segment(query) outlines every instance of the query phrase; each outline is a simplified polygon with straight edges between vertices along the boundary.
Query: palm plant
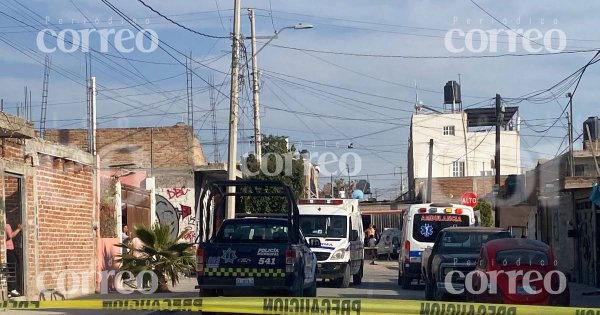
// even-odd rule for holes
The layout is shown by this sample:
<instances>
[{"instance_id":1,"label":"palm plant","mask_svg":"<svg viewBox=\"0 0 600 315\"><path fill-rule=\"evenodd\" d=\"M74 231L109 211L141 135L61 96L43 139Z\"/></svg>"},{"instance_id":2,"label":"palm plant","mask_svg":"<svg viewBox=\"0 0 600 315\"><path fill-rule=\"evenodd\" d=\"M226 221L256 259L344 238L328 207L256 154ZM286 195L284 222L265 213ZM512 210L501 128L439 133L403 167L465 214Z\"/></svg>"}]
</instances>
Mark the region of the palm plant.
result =
<instances>
[{"instance_id":1,"label":"palm plant","mask_svg":"<svg viewBox=\"0 0 600 315\"><path fill-rule=\"evenodd\" d=\"M119 247L127 249L127 253L121 255L117 262L121 263L120 271L129 271L135 276L144 271L152 271L158 278L158 288L159 292L170 292L168 282L170 281L173 286L179 282L179 275L186 274L193 270L195 261L194 253L191 248L194 245L180 241L187 231L183 231L176 239L171 236L169 226L157 223L150 229L144 226L134 226L134 233L144 245L140 248L135 248L132 243L122 244L118 244Z\"/></svg>"}]
</instances>

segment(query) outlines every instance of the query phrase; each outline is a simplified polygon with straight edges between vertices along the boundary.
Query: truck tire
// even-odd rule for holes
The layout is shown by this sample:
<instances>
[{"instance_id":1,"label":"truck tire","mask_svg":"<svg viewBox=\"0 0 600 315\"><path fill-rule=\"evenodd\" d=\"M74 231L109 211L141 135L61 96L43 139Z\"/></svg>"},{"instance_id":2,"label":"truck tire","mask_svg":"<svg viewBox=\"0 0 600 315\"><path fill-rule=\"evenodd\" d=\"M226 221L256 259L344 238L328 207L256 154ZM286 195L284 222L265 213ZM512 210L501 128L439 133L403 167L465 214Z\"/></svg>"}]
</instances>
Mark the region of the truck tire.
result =
<instances>
[{"instance_id":1,"label":"truck tire","mask_svg":"<svg viewBox=\"0 0 600 315\"><path fill-rule=\"evenodd\" d=\"M340 288L348 288L350 284L351 272L350 268L351 269L349 264L345 264L347 265L344 265L343 277L340 278L336 281L339 283L337 283Z\"/></svg>"},{"instance_id":2,"label":"truck tire","mask_svg":"<svg viewBox=\"0 0 600 315\"><path fill-rule=\"evenodd\" d=\"M430 281L426 280L425 281L425 299L428 301L432 301L434 297L432 284Z\"/></svg>"},{"instance_id":3,"label":"truck tire","mask_svg":"<svg viewBox=\"0 0 600 315\"><path fill-rule=\"evenodd\" d=\"M357 285L361 285L364 272L363 266L364 268L364 261L361 261L361 263L359 271L355 274L353 276L353 284Z\"/></svg>"},{"instance_id":4,"label":"truck tire","mask_svg":"<svg viewBox=\"0 0 600 315\"><path fill-rule=\"evenodd\" d=\"M433 282L432 284L433 300L438 301L444 301L445 299L445 294L438 289L437 284L438 283Z\"/></svg>"},{"instance_id":5,"label":"truck tire","mask_svg":"<svg viewBox=\"0 0 600 315\"><path fill-rule=\"evenodd\" d=\"M412 279L410 278L405 274L403 274L402 279L402 288L407 290L412 288L411 287Z\"/></svg>"},{"instance_id":6,"label":"truck tire","mask_svg":"<svg viewBox=\"0 0 600 315\"><path fill-rule=\"evenodd\" d=\"M290 294L291 297L302 297L304 292L303 285L303 281L301 280L291 289Z\"/></svg>"},{"instance_id":7,"label":"truck tire","mask_svg":"<svg viewBox=\"0 0 600 315\"><path fill-rule=\"evenodd\" d=\"M316 279L314 279L310 287L304 290L303 295L305 297L316 297L317 295L317 283Z\"/></svg>"}]
</instances>

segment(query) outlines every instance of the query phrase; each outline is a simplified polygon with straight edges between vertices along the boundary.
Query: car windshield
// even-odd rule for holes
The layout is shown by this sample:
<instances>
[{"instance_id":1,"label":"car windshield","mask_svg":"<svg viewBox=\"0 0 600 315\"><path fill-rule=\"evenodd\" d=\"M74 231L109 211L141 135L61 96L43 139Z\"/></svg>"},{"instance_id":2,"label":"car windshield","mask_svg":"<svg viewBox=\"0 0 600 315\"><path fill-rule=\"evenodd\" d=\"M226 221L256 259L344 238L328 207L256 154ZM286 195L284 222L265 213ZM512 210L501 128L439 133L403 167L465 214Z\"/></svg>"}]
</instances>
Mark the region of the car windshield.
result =
<instances>
[{"instance_id":1,"label":"car windshield","mask_svg":"<svg viewBox=\"0 0 600 315\"><path fill-rule=\"evenodd\" d=\"M320 237L343 238L347 236L347 216L331 215L332 216L324 215L300 215L300 226L305 237Z\"/></svg>"},{"instance_id":2,"label":"car windshield","mask_svg":"<svg viewBox=\"0 0 600 315\"><path fill-rule=\"evenodd\" d=\"M441 253L453 253L478 254L483 244L491 240L503 238L511 238L511 233L507 231L505 232L445 232L441 240L440 240L438 252Z\"/></svg>"},{"instance_id":3,"label":"car windshield","mask_svg":"<svg viewBox=\"0 0 600 315\"><path fill-rule=\"evenodd\" d=\"M417 214L414 216L413 231L413 237L416 241L433 243L442 229L449 227L454 227L469 226L469 217L466 215L457 215L451 214L447 215L433 214Z\"/></svg>"},{"instance_id":4,"label":"car windshield","mask_svg":"<svg viewBox=\"0 0 600 315\"><path fill-rule=\"evenodd\" d=\"M499 266L548 266L548 256L543 252L534 250L518 249L512 249L508 250L499 251L496 255L496 264Z\"/></svg>"},{"instance_id":5,"label":"car windshield","mask_svg":"<svg viewBox=\"0 0 600 315\"><path fill-rule=\"evenodd\" d=\"M224 223L219 233L213 240L215 242L255 242L286 243L288 240L288 228L285 222L245 222L241 221L232 221Z\"/></svg>"}]
</instances>

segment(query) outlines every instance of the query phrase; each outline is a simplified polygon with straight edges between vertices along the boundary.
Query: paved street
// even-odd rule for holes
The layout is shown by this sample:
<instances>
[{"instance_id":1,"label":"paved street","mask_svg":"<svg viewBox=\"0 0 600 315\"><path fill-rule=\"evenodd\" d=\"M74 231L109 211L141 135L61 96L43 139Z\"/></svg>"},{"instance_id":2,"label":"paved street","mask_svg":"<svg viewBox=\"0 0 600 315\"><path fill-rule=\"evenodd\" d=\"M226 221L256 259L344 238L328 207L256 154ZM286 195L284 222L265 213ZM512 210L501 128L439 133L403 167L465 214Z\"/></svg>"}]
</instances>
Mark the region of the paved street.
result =
<instances>
[{"instance_id":1,"label":"paved street","mask_svg":"<svg viewBox=\"0 0 600 315\"><path fill-rule=\"evenodd\" d=\"M423 286L415 286L410 290L403 290L397 283L397 263L393 261L377 261L375 265L367 264L365 270L365 277L362 284L359 286L352 285L346 289L335 288L327 284L320 284L318 290L318 296L353 298L370 298L409 299L420 300L424 299L424 295ZM600 299L596 296L584 296L583 293L589 292L595 289L575 284L571 284L572 306L600 307ZM175 288L173 293L152 295L155 297L168 297L172 298L195 297L198 293L194 290L195 280L191 278L186 278ZM65 314L81 314L83 311L71 310L58 310L54 311L26 311L10 312L10 314L36 315L43 314L50 314L54 315ZM111 312L111 314L185 314L188 312L150 312L123 311L119 312ZM111 294L107 295L95 295L87 298L99 299L118 298L123 298L123 296L116 294ZM88 315L100 315L105 314L105 311L84 311ZM136 298L148 296L135 295Z\"/></svg>"}]
</instances>

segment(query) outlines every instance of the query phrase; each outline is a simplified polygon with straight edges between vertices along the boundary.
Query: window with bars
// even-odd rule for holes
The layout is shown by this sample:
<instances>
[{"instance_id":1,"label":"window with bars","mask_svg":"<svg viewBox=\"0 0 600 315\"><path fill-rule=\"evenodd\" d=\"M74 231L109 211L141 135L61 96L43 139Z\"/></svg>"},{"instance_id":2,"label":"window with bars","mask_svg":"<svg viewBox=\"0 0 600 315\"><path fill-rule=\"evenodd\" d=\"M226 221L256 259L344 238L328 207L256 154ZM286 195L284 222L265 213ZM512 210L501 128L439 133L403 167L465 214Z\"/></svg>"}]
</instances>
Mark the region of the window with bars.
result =
<instances>
[{"instance_id":1,"label":"window with bars","mask_svg":"<svg viewBox=\"0 0 600 315\"><path fill-rule=\"evenodd\" d=\"M455 134L455 126L451 125L452 126L444 126L443 129L443 135L449 135L454 136Z\"/></svg>"},{"instance_id":2,"label":"window with bars","mask_svg":"<svg viewBox=\"0 0 600 315\"><path fill-rule=\"evenodd\" d=\"M463 161L454 161L452 165L452 176L455 177L463 177L465 173L465 162Z\"/></svg>"}]
</instances>

